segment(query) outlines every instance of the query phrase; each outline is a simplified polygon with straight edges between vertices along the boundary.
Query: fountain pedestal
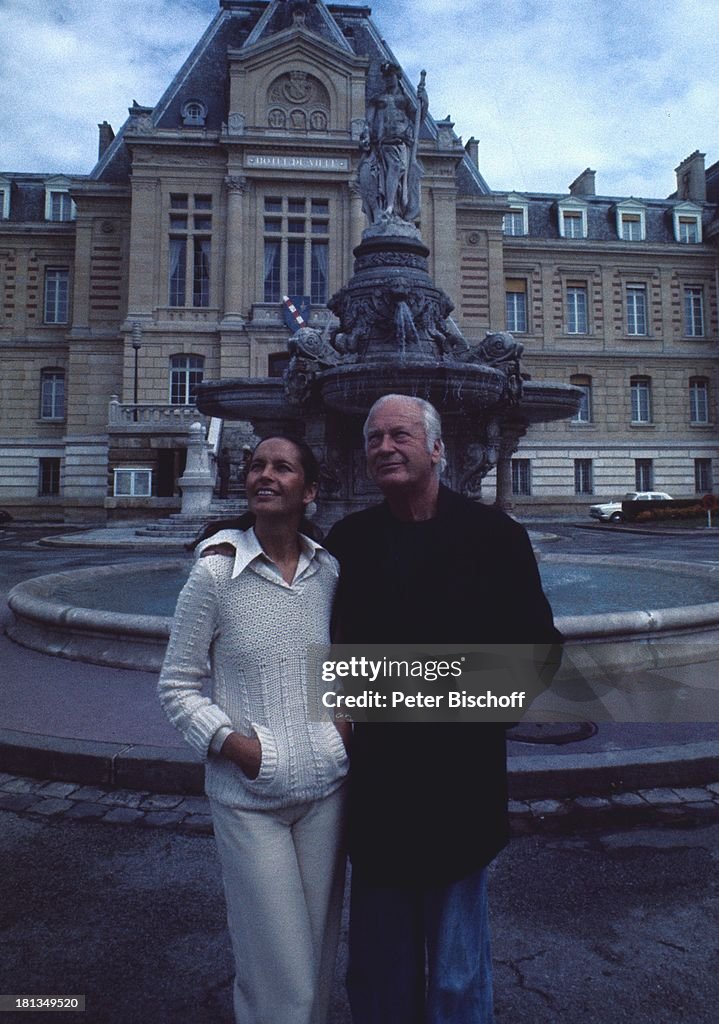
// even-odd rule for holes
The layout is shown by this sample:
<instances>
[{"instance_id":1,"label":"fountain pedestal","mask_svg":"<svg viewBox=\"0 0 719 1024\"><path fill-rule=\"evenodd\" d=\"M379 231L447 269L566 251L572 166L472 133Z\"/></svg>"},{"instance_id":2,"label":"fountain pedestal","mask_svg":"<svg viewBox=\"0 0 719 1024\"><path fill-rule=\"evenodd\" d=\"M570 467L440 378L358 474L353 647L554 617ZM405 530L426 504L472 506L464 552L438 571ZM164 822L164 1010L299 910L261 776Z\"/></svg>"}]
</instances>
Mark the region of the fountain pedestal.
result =
<instances>
[{"instance_id":1,"label":"fountain pedestal","mask_svg":"<svg viewBox=\"0 0 719 1024\"><path fill-rule=\"evenodd\" d=\"M178 484L182 493L181 515L193 516L208 514L214 490L214 476L210 468L209 453L202 424L196 421L189 428L186 469Z\"/></svg>"}]
</instances>

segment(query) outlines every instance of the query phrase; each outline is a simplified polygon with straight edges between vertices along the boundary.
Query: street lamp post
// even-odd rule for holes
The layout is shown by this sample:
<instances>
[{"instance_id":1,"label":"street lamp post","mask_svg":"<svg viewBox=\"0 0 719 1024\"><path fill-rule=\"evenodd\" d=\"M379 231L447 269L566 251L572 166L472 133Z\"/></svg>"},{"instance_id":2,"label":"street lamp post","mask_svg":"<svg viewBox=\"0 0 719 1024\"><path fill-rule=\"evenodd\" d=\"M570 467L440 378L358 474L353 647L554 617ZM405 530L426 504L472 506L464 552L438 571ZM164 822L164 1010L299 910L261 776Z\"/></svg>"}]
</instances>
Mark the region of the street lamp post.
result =
<instances>
[{"instance_id":1,"label":"street lamp post","mask_svg":"<svg viewBox=\"0 0 719 1024\"><path fill-rule=\"evenodd\" d=\"M132 339L131 343L134 351L134 385L133 402L134 406L133 413L133 419L136 423L138 419L138 358L141 345L142 330L140 324L134 323L132 329Z\"/></svg>"}]
</instances>

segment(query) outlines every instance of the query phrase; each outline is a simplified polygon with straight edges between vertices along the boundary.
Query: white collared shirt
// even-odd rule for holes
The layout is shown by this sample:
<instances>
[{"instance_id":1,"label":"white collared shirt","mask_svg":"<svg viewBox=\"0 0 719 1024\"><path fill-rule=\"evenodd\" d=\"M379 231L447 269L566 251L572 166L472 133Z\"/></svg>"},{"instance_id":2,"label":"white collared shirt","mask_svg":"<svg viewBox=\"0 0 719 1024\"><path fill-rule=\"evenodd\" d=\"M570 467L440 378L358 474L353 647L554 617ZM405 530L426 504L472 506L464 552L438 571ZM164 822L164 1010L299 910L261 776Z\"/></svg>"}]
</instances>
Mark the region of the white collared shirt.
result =
<instances>
[{"instance_id":1,"label":"white collared shirt","mask_svg":"<svg viewBox=\"0 0 719 1024\"><path fill-rule=\"evenodd\" d=\"M300 547L300 554L294 577L290 584L284 580L278 567L265 552L253 528L245 531L235 530L222 530L199 543L196 549L196 554L198 558L206 548L225 543L231 544L235 549L234 565L231 575L234 580L247 569L258 573L271 581L286 587L294 587L307 575L311 575L323 564L334 566L336 576L338 572L336 561L322 545L305 535L299 533Z\"/></svg>"}]
</instances>

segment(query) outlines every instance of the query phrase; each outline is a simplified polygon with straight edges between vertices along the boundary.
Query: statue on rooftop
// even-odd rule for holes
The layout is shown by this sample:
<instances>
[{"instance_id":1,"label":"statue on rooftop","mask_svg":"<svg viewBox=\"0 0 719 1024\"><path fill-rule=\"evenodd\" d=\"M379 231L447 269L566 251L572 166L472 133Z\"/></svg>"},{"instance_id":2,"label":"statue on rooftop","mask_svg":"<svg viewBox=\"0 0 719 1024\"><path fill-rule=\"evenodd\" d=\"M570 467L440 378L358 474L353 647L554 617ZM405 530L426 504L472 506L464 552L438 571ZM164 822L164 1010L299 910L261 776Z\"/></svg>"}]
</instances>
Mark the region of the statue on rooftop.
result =
<instances>
[{"instance_id":1,"label":"statue on rooftop","mask_svg":"<svg viewBox=\"0 0 719 1024\"><path fill-rule=\"evenodd\" d=\"M424 84L426 72L422 71L417 91L418 104L416 108L401 87L399 66L386 61L381 68L384 81L383 91L370 99L367 114L367 125L360 138L360 144L363 154L358 170L358 185L363 204L363 209L373 225L401 221L412 223L420 216L420 185L421 171L417 158L417 152L420 128L427 111L427 96Z\"/></svg>"}]
</instances>

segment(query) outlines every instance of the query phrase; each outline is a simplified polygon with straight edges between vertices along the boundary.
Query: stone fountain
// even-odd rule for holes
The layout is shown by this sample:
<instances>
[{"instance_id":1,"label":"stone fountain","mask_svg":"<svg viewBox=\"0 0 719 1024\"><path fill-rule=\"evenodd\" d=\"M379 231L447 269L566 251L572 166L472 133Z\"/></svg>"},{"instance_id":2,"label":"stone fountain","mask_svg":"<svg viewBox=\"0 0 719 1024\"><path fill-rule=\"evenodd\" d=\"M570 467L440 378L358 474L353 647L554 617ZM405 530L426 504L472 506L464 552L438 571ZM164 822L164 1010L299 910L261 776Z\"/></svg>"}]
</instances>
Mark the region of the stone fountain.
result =
<instances>
[{"instance_id":1,"label":"stone fountain","mask_svg":"<svg viewBox=\"0 0 719 1024\"><path fill-rule=\"evenodd\" d=\"M385 64L383 90L368 102L366 123L360 137L361 152L356 183L369 222L355 251L354 276L327 304L334 316L322 332L304 325L289 340L290 364L283 380L270 378L209 380L198 388L197 407L207 415L250 422L259 437L278 431L302 434L319 456L323 472L317 518L324 527L352 509L365 506L376 495L365 475L361 425L371 404L383 394L404 393L428 399L442 414L448 461L445 482L470 497L480 498L483 478L497 468L497 503L508 506L511 493L511 458L530 423L570 417L578 410L582 392L568 384L531 381L520 367L523 345L506 332L490 332L479 343L469 344L452 318L453 302L428 273L428 251L415 224L420 215L421 167L417 158L417 141L428 106L423 73L414 98L402 91L397 66Z\"/></svg>"}]
</instances>

